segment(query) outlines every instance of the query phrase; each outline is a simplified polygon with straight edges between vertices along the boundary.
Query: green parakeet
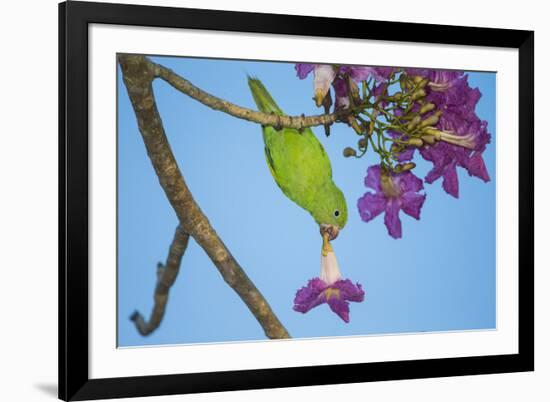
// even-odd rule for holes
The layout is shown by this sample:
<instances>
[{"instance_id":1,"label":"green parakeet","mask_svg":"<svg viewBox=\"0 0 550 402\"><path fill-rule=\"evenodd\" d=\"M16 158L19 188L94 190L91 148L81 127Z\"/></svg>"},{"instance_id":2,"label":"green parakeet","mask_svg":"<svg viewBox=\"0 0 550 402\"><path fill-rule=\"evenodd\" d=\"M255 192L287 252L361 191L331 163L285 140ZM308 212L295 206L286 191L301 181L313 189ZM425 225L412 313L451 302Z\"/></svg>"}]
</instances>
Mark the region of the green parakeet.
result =
<instances>
[{"instance_id":1,"label":"green parakeet","mask_svg":"<svg viewBox=\"0 0 550 402\"><path fill-rule=\"evenodd\" d=\"M273 126L263 126L263 134L266 160L272 175L276 183L286 196L311 214L314 219L320 226L321 234L328 234L328 240L333 240L346 223L348 214L345 197L342 192L333 181L331 163L322 145L310 128L305 128L301 132L295 129L284 128L278 131ZM260 80L248 77L248 83L258 109L263 112L283 115L282 111L271 96Z\"/></svg>"}]
</instances>

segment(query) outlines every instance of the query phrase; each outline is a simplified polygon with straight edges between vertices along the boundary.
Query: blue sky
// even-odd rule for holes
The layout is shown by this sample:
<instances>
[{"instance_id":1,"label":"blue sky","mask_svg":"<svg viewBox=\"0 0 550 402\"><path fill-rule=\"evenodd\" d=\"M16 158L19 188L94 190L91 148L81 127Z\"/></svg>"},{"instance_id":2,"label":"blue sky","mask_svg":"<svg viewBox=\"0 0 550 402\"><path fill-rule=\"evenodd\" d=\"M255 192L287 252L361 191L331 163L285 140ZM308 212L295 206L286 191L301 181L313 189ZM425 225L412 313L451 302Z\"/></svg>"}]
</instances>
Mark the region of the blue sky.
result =
<instances>
[{"instance_id":1,"label":"blue sky","mask_svg":"<svg viewBox=\"0 0 550 402\"><path fill-rule=\"evenodd\" d=\"M310 215L286 198L273 181L264 158L260 126L212 110L177 91L161 80L154 81L155 98L173 151L192 193L220 236L264 296L293 337L316 337L495 328L496 323L495 208L495 73L470 72L469 85L480 88L482 95L476 111L486 121L493 138L484 156L492 180L487 184L459 169L460 199L456 200L443 191L440 181L425 185L427 195L420 222L402 214L403 239L395 240L388 236L382 216L368 223L361 221L356 208L357 199L366 191L363 182L367 167L377 162L377 155L372 153L361 159L343 159L342 148L355 145L357 137L348 126L334 125L330 138L325 137L321 127L314 130L332 160L334 180L345 194L350 214L347 225L333 245L344 277L362 284L367 294L364 303L351 303L351 323L345 324L323 304L304 315L291 310L295 292L311 278L318 276L321 241L317 227ZM157 262L165 260L178 221L151 168L119 70L118 93L118 346L240 341L266 339L262 329L241 300L226 283L201 248L192 239L183 260L179 276L171 291L167 312L159 329L148 337L139 336L128 316L136 309L148 316L152 308ZM260 78L285 112L292 115L321 113L312 103L312 78L301 81L296 77L293 64L165 57L153 57L155 61L172 69L206 91L243 106L255 108L246 80L247 73ZM431 166L417 157L415 173L423 178Z\"/></svg>"}]
</instances>

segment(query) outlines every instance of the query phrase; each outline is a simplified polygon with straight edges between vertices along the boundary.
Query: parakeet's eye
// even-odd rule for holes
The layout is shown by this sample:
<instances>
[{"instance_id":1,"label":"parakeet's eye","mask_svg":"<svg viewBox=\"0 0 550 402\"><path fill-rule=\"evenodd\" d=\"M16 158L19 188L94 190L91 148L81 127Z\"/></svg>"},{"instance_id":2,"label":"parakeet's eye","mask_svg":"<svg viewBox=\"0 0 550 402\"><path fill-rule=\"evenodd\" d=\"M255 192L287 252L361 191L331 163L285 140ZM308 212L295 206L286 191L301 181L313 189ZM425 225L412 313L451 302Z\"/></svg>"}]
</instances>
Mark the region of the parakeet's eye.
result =
<instances>
[{"instance_id":1,"label":"parakeet's eye","mask_svg":"<svg viewBox=\"0 0 550 402\"><path fill-rule=\"evenodd\" d=\"M341 214L340 213L339 210L335 210L334 212L334 216L337 217Z\"/></svg>"}]
</instances>

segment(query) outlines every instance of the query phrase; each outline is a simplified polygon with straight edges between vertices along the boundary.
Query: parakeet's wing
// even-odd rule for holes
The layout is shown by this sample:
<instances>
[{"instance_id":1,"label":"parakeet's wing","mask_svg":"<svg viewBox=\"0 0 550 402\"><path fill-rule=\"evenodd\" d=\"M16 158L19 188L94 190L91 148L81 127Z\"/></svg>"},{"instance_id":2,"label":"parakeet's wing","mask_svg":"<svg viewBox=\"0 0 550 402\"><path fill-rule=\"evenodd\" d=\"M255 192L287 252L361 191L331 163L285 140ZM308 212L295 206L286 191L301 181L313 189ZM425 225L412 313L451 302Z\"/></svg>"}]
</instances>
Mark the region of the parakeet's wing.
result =
<instances>
[{"instance_id":1,"label":"parakeet's wing","mask_svg":"<svg viewBox=\"0 0 550 402\"><path fill-rule=\"evenodd\" d=\"M284 184L284 180L282 177L278 176L277 171L276 165L271 155L269 148L266 146L265 148L264 146L264 151L267 163L272 176L278 186L283 192L286 196L292 199L291 194L288 190L286 186Z\"/></svg>"},{"instance_id":2,"label":"parakeet's wing","mask_svg":"<svg viewBox=\"0 0 550 402\"><path fill-rule=\"evenodd\" d=\"M332 180L332 170L330 161L321 143L310 128L300 130L285 128L278 130L270 126L263 126L264 149L266 160L273 178L278 186L286 196L311 213L320 222L329 223L334 209L343 210L346 206L334 205L329 208L327 202L334 199L330 197L336 191L341 192L335 186ZM249 77L249 85L255 101L260 111L280 115L284 115L282 111L267 90L260 81Z\"/></svg>"},{"instance_id":3,"label":"parakeet's wing","mask_svg":"<svg viewBox=\"0 0 550 402\"><path fill-rule=\"evenodd\" d=\"M267 163L270 171L273 177L278 184L279 180L277 176L275 165L272 157L268 147L266 147L268 146L264 147L264 151Z\"/></svg>"},{"instance_id":4,"label":"parakeet's wing","mask_svg":"<svg viewBox=\"0 0 550 402\"><path fill-rule=\"evenodd\" d=\"M319 195L313 190L322 188L326 181L331 181L332 173L330 161L322 145L310 129L304 129L301 133L297 130L286 128L278 131L271 127L264 127L263 133L265 145L266 160L274 180L285 195L304 207L315 202L315 196Z\"/></svg>"}]
</instances>

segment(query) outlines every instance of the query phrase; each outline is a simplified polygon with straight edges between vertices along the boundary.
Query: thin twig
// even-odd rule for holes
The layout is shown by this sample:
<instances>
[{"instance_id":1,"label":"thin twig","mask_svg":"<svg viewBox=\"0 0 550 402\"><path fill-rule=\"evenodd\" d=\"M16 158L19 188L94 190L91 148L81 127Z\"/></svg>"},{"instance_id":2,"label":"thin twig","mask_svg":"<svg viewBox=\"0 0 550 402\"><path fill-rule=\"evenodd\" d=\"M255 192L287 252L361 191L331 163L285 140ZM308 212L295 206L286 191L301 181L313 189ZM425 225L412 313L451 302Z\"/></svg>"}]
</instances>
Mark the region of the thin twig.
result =
<instances>
[{"instance_id":1,"label":"thin twig","mask_svg":"<svg viewBox=\"0 0 550 402\"><path fill-rule=\"evenodd\" d=\"M289 334L274 313L268 303L221 240L196 202L187 186L169 145L155 101L152 86L152 82L155 76L150 63L145 57L133 55L119 55L118 60L121 66L124 80L148 154L164 192L175 211L183 229L187 233L203 248L229 286L233 289L244 302L262 327L267 337L272 338L288 338Z\"/></svg>"},{"instance_id":2,"label":"thin twig","mask_svg":"<svg viewBox=\"0 0 550 402\"><path fill-rule=\"evenodd\" d=\"M182 258L186 250L188 244L189 236L179 225L176 229L172 242L169 249L169 253L165 265L159 262L157 266L157 283L154 295L154 304L149 321L146 322L142 315L136 310L130 318L134 323L139 333L145 336L150 334L158 328L165 314L170 289L176 280L180 267Z\"/></svg>"}]
</instances>

